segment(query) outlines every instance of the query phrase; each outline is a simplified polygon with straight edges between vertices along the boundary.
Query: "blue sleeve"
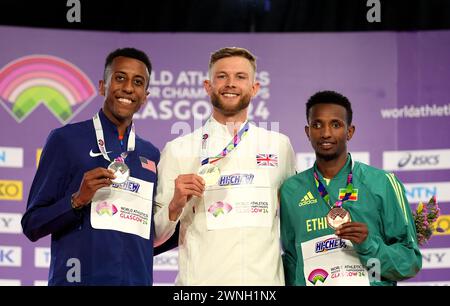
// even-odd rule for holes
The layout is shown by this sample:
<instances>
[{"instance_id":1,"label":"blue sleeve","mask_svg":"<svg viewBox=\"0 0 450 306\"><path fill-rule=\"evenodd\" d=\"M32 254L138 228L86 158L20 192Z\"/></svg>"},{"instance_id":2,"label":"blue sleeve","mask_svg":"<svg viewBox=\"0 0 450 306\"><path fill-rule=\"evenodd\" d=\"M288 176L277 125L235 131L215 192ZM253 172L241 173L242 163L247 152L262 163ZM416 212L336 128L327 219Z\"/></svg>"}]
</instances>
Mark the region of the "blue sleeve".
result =
<instances>
[{"instance_id":1,"label":"blue sleeve","mask_svg":"<svg viewBox=\"0 0 450 306\"><path fill-rule=\"evenodd\" d=\"M33 242L49 234L53 234L64 230L80 221L81 215L81 211L75 211L71 206L71 193L69 189L69 183L72 178L69 172L70 166L69 153L67 149L66 140L57 130L53 130L50 134L44 147L37 172L34 178L30 191L27 203L27 208L22 220L23 233Z\"/></svg>"}]
</instances>

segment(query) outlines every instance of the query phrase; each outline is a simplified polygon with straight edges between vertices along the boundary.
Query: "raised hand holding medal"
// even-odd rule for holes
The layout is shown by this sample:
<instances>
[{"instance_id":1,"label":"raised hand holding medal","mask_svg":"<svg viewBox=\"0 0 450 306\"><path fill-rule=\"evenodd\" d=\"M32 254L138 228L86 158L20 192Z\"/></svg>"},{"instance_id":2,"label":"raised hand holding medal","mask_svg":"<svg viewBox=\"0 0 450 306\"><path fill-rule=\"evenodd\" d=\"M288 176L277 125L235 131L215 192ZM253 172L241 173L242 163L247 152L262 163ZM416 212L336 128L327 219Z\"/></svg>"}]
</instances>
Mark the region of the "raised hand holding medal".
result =
<instances>
[{"instance_id":1,"label":"raised hand holding medal","mask_svg":"<svg viewBox=\"0 0 450 306\"><path fill-rule=\"evenodd\" d=\"M101 167L96 168L91 170L84 173L80 186L77 192L72 195L71 202L72 208L76 209L80 209L90 203L97 190L106 187L110 186L112 182L115 178L115 176L111 171Z\"/></svg>"}]
</instances>

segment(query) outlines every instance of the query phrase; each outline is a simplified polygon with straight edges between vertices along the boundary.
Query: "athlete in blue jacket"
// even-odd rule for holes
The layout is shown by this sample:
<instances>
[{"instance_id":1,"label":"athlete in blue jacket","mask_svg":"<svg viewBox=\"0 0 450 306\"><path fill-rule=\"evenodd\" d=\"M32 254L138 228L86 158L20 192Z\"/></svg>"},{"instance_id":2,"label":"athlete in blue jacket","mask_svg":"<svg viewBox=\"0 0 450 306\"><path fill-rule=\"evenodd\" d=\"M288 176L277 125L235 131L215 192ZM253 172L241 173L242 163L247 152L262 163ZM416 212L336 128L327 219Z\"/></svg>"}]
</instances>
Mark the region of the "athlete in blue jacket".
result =
<instances>
[{"instance_id":1,"label":"athlete in blue jacket","mask_svg":"<svg viewBox=\"0 0 450 306\"><path fill-rule=\"evenodd\" d=\"M51 259L49 275L49 285L152 285L152 280L154 231L152 213L153 192L156 188L156 168L160 155L159 150L149 142L135 135L132 117L147 100L151 64L146 54L133 48L125 48L113 51L106 59L104 77L100 82L99 92L105 97L102 109L90 120L64 126L52 131L43 150L39 166L30 191L26 212L22 220L23 232L33 242L51 233Z\"/></svg>"}]
</instances>

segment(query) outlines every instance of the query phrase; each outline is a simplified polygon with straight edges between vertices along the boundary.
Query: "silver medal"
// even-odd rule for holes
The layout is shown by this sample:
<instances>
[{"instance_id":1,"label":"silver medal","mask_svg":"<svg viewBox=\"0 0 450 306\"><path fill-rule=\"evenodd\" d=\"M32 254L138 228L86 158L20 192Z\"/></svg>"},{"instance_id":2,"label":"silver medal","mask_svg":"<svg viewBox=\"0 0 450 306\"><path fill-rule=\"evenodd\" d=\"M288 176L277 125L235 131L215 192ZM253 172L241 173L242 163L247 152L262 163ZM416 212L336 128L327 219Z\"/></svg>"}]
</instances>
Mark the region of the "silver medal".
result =
<instances>
[{"instance_id":1,"label":"silver medal","mask_svg":"<svg viewBox=\"0 0 450 306\"><path fill-rule=\"evenodd\" d=\"M123 162L115 160L108 167L108 169L113 171L116 178L110 181L113 183L117 184L121 184L127 181L130 175L130 170L127 165Z\"/></svg>"}]
</instances>

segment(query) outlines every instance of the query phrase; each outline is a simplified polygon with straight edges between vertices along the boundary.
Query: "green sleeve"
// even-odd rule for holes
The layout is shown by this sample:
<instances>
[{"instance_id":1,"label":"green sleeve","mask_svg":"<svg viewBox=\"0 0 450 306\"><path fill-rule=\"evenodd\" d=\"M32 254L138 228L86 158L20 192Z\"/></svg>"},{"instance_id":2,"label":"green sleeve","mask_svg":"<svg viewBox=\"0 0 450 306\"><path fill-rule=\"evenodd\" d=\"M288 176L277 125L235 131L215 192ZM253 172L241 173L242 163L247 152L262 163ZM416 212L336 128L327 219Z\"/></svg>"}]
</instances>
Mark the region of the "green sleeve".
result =
<instances>
[{"instance_id":1,"label":"green sleeve","mask_svg":"<svg viewBox=\"0 0 450 306\"><path fill-rule=\"evenodd\" d=\"M299 251L300 259L297 255L295 235L296 231L291 220L292 216L290 215L289 206L293 204L289 200L290 198L288 188L283 188L287 186L283 186L280 190L280 211L281 233L281 239L282 247L284 252L282 256L286 285L290 286L297 285L305 285L303 270L303 258L301 258L301 248Z\"/></svg>"},{"instance_id":2,"label":"green sleeve","mask_svg":"<svg viewBox=\"0 0 450 306\"><path fill-rule=\"evenodd\" d=\"M386 174L387 179L385 180L386 190L381 209L382 233L376 233L370 232L366 240L360 244L355 244L355 248L359 255L362 262L367 265L367 261L375 259L379 260L379 265L381 278L396 281L414 277L421 268L422 264L422 257L417 242L415 227L410 207L404 192L404 187L393 174Z\"/></svg>"}]
</instances>

